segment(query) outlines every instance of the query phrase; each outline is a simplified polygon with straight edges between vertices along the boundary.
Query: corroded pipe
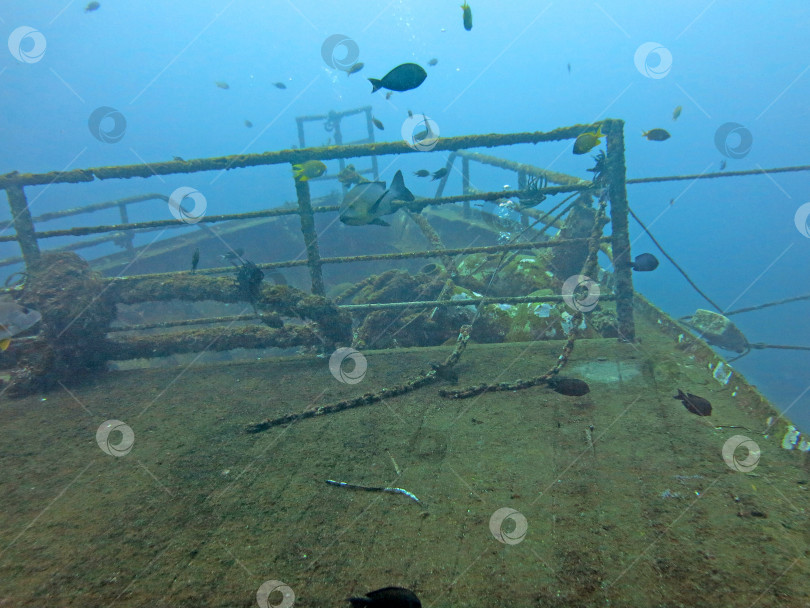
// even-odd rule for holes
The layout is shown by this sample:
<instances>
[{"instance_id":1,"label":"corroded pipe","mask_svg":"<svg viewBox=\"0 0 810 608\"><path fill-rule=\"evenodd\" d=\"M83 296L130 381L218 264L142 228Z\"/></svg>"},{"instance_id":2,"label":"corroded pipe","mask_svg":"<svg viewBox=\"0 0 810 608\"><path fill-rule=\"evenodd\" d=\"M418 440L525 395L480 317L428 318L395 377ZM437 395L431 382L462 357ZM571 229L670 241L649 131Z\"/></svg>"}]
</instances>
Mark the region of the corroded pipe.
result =
<instances>
[{"instance_id":1,"label":"corroded pipe","mask_svg":"<svg viewBox=\"0 0 810 608\"><path fill-rule=\"evenodd\" d=\"M617 324L620 341L634 342L635 332L633 313L633 284L630 260L630 245L628 223L628 204L625 180L626 176L624 139L623 134L624 122L620 120L606 120L603 124L607 142L606 168L605 172L609 189L610 211L613 240L612 246L615 281Z\"/></svg>"},{"instance_id":2,"label":"corroded pipe","mask_svg":"<svg viewBox=\"0 0 810 608\"><path fill-rule=\"evenodd\" d=\"M40 258L40 252L33 222L23 188L18 185L6 187L6 192L10 207L15 234L12 239L18 241L26 267L37 262Z\"/></svg>"},{"instance_id":3,"label":"corroded pipe","mask_svg":"<svg viewBox=\"0 0 810 608\"><path fill-rule=\"evenodd\" d=\"M325 292L322 273L317 235L315 224L308 183L304 180L296 180L295 184L298 200L301 230L303 235L307 254L307 263L310 274L312 289L312 293L323 296Z\"/></svg>"},{"instance_id":4,"label":"corroded pipe","mask_svg":"<svg viewBox=\"0 0 810 608\"><path fill-rule=\"evenodd\" d=\"M420 153L404 141L292 149L254 154L242 154L220 157L119 166L91 168L68 171L58 171L41 174L21 174L17 173L0 176L0 190L11 186L42 185L54 183L74 183L89 182L98 179L123 179L205 171L220 171L246 167L288 163L295 164L311 160L328 160L379 155ZM493 147L571 139L593 128L591 124L566 127L547 132L532 132L441 137L433 148L433 152L450 151L481 147Z\"/></svg>"}]
</instances>

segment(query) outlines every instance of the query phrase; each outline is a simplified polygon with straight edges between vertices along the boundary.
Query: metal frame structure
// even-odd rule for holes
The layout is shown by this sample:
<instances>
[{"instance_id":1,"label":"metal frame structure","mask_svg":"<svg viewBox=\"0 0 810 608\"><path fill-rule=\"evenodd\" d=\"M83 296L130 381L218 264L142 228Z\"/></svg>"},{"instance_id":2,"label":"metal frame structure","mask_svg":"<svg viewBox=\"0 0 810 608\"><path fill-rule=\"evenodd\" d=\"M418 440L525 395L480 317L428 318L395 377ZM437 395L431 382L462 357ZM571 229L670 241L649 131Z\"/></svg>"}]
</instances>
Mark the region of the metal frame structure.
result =
<instances>
[{"instance_id":1,"label":"metal frame structure","mask_svg":"<svg viewBox=\"0 0 810 608\"><path fill-rule=\"evenodd\" d=\"M612 235L603 239L610 242L614 259L616 312L620 339L630 341L634 340L633 295L628 228L627 184L681 179L685 176L627 180L624 153L624 121L609 118L595 125L576 125L547 132L532 132L444 137L437 140L432 152L451 151L447 164L451 167L457 156L461 156L464 194L442 197L446 177L440 182L435 197L400 206L413 208L462 202L466 206L472 200L493 201L504 197L503 191L487 192L470 192L469 161L475 161L517 172L520 190L511 191L509 195L529 194L525 191L527 176L542 176L554 185L539 189L534 193L553 194L592 190L595 186L589 181L523 164L468 151L473 148L488 148L574 139L582 133L600 126L607 142L605 182L609 195L609 214L612 225ZM301 163L310 160L339 160L343 168L345 159L370 157L375 168L377 155L410 154L419 152L404 141L378 143L374 142L285 150L255 154L171 161L156 164L103 167L37 174L12 173L0 176L0 188L6 191L12 215L13 235L0 235L0 242L18 241L26 267L40 257L39 239L61 236L107 235L103 239L110 240L132 231L177 227L179 221L172 219L134 223L127 223L126 205L163 195L145 195L100 204L99 208L117 206L122 210L122 224L102 226L90 226L40 232L35 231L34 222L50 219L51 214L33 219L27 205L25 187L57 183L74 183L210 171L222 171L255 166ZM309 270L313 294L324 295L322 268L324 264L387 259L391 257L431 257L451 252L436 249L404 254L385 254L323 259L320 255L313 214L337 211L337 205L312 208L308 181L295 182L299 209L276 209L246 213L203 217L198 222L207 223L295 214L299 215L307 254L306 261L293 260L262 265L263 268L282 268L306 264ZM370 108L362 108L342 114L298 117L299 133L303 144L303 126L307 121L332 120L334 136L342 138L338 123L345 116L364 113L371 129ZM780 169L687 176L694 179L785 171L808 170L810 166ZM487 250L520 249L527 247L525 243L485 248ZM229 272L231 268L207 269L206 273ZM561 241L540 246L562 245L573 241ZM60 217L74 213L68 210L58 213ZM120 282L142 277L116 278Z\"/></svg>"}]
</instances>

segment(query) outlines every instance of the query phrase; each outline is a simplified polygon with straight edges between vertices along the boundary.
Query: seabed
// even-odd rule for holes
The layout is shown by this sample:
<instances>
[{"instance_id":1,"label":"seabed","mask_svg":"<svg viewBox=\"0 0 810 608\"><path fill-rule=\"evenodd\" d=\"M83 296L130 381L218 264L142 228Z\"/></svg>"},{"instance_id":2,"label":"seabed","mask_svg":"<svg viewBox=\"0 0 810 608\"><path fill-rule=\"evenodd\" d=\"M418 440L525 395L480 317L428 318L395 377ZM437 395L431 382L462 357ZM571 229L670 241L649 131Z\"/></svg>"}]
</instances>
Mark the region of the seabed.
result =
<instances>
[{"instance_id":1,"label":"seabed","mask_svg":"<svg viewBox=\"0 0 810 608\"><path fill-rule=\"evenodd\" d=\"M279 581L293 589L296 607L343 606L349 596L392 584L414 589L426 607L717 606L793 607L810 605L807 453L780 447L787 422L781 418L765 437L768 416L779 416L758 393L735 374L726 386L715 379L708 365L718 360L703 343L680 348L672 326L649 307L635 318L639 343L626 345L610 339L579 340L563 373L588 380L591 393L571 398L541 387L456 400L439 397L444 382L383 402L249 434L244 429L251 423L380 390L428 370L430 360L444 360L453 347L368 351L366 376L356 385L340 383L330 373L327 359L311 356L235 364L109 372L82 386L7 402L0 410L3 439L0 449L1 509L0 606L256 606L256 592L265 581ZM536 376L555 362L563 341L470 346L457 367L461 386ZM120 458L103 453L96 441L96 429L108 419L121 419L135 431L133 450ZM723 444L738 434L755 441L762 453L751 472L739 472L724 462ZM677 387L710 399L714 409L710 419L693 415L672 397ZM404 488L421 499L419 504L401 494L357 491L325 484L328 479L364 485ZM278 606L282 595L277 591L268 601Z\"/></svg>"}]
</instances>

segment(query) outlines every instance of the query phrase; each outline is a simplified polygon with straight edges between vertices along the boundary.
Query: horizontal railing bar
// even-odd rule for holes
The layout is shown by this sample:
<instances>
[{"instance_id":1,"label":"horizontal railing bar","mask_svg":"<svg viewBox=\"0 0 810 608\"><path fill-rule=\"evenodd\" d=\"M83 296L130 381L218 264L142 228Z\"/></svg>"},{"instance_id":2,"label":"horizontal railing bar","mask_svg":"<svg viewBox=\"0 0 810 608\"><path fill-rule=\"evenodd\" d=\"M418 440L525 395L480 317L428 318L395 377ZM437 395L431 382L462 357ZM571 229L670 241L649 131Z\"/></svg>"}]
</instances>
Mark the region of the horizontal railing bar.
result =
<instances>
[{"instance_id":1,"label":"horizontal railing bar","mask_svg":"<svg viewBox=\"0 0 810 608\"><path fill-rule=\"evenodd\" d=\"M589 181L575 185L555 186L533 190L526 190L483 192L431 199L427 198L408 203L394 203L395 210L402 208L409 208L417 211L426 206L436 206L474 200L492 201L509 197L529 197L541 194L556 194L587 190L593 186ZM68 236L75 236L151 228L177 227L180 223L175 219L168 219L136 223L92 226L37 232L36 237L40 239ZM295 208L276 209L235 214L214 215L202 217L197 223L210 223L300 214L299 210ZM328 205L313 208L314 214L339 211L339 205ZM16 235L1 235L0 242L16 241ZM329 199L324 197L320 200Z\"/></svg>"},{"instance_id":2,"label":"horizontal railing bar","mask_svg":"<svg viewBox=\"0 0 810 608\"><path fill-rule=\"evenodd\" d=\"M791 172L810 171L810 165L798 166L772 168L768 169L762 168L752 170L728 171L698 174L655 177L639 178L631 178L626 180L627 185L637 184L687 180L707 179L729 177L761 175L765 174Z\"/></svg>"},{"instance_id":3,"label":"horizontal railing bar","mask_svg":"<svg viewBox=\"0 0 810 608\"><path fill-rule=\"evenodd\" d=\"M589 238L563 239L552 241L515 243L500 245L469 247L453 249L442 249L407 252L326 258L319 258L320 264L331 264L364 262L384 260L413 259L451 255L467 255L477 253L495 253L514 250L548 248L574 244L588 244ZM174 275L189 274L188 270L107 278L103 279L109 281L134 281L159 278L169 278ZM260 270L273 270L286 268L307 266L307 259L255 264ZM219 274L236 271L233 266L202 269L198 268L195 272L200 275ZM611 243L611 237L600 237L600 243Z\"/></svg>"},{"instance_id":4,"label":"horizontal railing bar","mask_svg":"<svg viewBox=\"0 0 810 608\"><path fill-rule=\"evenodd\" d=\"M70 171L59 171L41 174L21 174L16 172L0 176L0 190L12 186L22 186L90 182L96 179L127 179L135 177L145 178L160 175L191 173L206 171L224 171L239 168L289 163L293 164L313 160L329 160L382 155L423 153L404 141L351 145L317 147L300 149L291 149L254 154L242 154L210 158L79 169ZM562 140L575 138L580 134L591 129L597 125L576 125L547 132L528 132L520 133L473 135L439 138L432 149L433 152L450 151L482 147L494 147Z\"/></svg>"}]
</instances>

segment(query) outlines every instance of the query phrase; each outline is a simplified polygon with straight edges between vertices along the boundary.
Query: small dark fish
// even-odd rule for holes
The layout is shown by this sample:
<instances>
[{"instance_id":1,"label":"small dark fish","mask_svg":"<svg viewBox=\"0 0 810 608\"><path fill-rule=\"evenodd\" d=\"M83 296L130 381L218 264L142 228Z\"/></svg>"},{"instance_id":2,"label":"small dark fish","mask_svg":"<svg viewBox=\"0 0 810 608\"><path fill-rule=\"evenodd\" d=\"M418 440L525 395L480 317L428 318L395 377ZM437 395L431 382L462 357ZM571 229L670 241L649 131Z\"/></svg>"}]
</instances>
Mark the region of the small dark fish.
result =
<instances>
[{"instance_id":1,"label":"small dark fish","mask_svg":"<svg viewBox=\"0 0 810 608\"><path fill-rule=\"evenodd\" d=\"M351 603L352 608L421 608L421 603L417 596L411 591L407 589L399 587L387 587L367 593L365 597L351 597L346 599Z\"/></svg>"},{"instance_id":2,"label":"small dark fish","mask_svg":"<svg viewBox=\"0 0 810 608\"><path fill-rule=\"evenodd\" d=\"M449 171L445 168L441 168L433 173L432 176L432 181L443 178L448 172Z\"/></svg>"},{"instance_id":3,"label":"small dark fish","mask_svg":"<svg viewBox=\"0 0 810 608\"><path fill-rule=\"evenodd\" d=\"M246 119L244 122L245 127L250 128L254 127L253 126L253 123L249 120Z\"/></svg>"},{"instance_id":4,"label":"small dark fish","mask_svg":"<svg viewBox=\"0 0 810 608\"><path fill-rule=\"evenodd\" d=\"M472 27L472 16L471 9L466 0L461 7L463 11L463 26L466 31L471 31Z\"/></svg>"},{"instance_id":5,"label":"small dark fish","mask_svg":"<svg viewBox=\"0 0 810 608\"><path fill-rule=\"evenodd\" d=\"M428 65L432 67L433 66L437 65L438 61L438 59L437 58L433 58L428 61Z\"/></svg>"},{"instance_id":6,"label":"small dark fish","mask_svg":"<svg viewBox=\"0 0 810 608\"><path fill-rule=\"evenodd\" d=\"M422 170L415 171L414 174L415 175L419 177L426 177L430 175L430 171L429 171L425 169L420 169Z\"/></svg>"},{"instance_id":7,"label":"small dark fish","mask_svg":"<svg viewBox=\"0 0 810 608\"><path fill-rule=\"evenodd\" d=\"M346 70L347 74L347 76L349 76L362 70L364 66L364 62L356 62Z\"/></svg>"},{"instance_id":8,"label":"small dark fish","mask_svg":"<svg viewBox=\"0 0 810 608\"><path fill-rule=\"evenodd\" d=\"M413 118L413 113L410 109L408 110L407 110L409 117L409 118Z\"/></svg>"},{"instance_id":9,"label":"small dark fish","mask_svg":"<svg viewBox=\"0 0 810 608\"><path fill-rule=\"evenodd\" d=\"M567 65L567 70L570 75L571 72L571 65L569 62Z\"/></svg>"},{"instance_id":10,"label":"small dark fish","mask_svg":"<svg viewBox=\"0 0 810 608\"><path fill-rule=\"evenodd\" d=\"M643 133L642 136L647 138L650 141L664 141L670 138L671 136L665 129L656 128Z\"/></svg>"},{"instance_id":11,"label":"small dark fish","mask_svg":"<svg viewBox=\"0 0 810 608\"><path fill-rule=\"evenodd\" d=\"M88 4L85 9L85 12L91 12L96 10L100 8L100 3L96 1L93 1Z\"/></svg>"},{"instance_id":12,"label":"small dark fish","mask_svg":"<svg viewBox=\"0 0 810 608\"><path fill-rule=\"evenodd\" d=\"M426 78L427 74L423 68L417 64L413 63L404 63L394 68L381 79L368 78L373 87L372 94L381 88L401 92L417 88Z\"/></svg>"},{"instance_id":13,"label":"small dark fish","mask_svg":"<svg viewBox=\"0 0 810 608\"><path fill-rule=\"evenodd\" d=\"M384 126L382 122L379 119L372 117L372 122L376 128L380 130L384 130Z\"/></svg>"},{"instance_id":14,"label":"small dark fish","mask_svg":"<svg viewBox=\"0 0 810 608\"><path fill-rule=\"evenodd\" d=\"M390 99L393 94L393 91L388 91L385 96L385 99L388 100Z\"/></svg>"},{"instance_id":15,"label":"small dark fish","mask_svg":"<svg viewBox=\"0 0 810 608\"><path fill-rule=\"evenodd\" d=\"M674 396L675 399L681 400L688 411L699 416L707 416L711 415L712 407L709 401L703 398L690 393L685 394L678 388L678 395Z\"/></svg>"},{"instance_id":16,"label":"small dark fish","mask_svg":"<svg viewBox=\"0 0 810 608\"><path fill-rule=\"evenodd\" d=\"M674 109L673 114L673 121L677 120L678 118L681 114L682 110L682 107L683 106L679 105Z\"/></svg>"},{"instance_id":17,"label":"small dark fish","mask_svg":"<svg viewBox=\"0 0 810 608\"><path fill-rule=\"evenodd\" d=\"M173 160L176 161L183 162L187 162L182 157L178 156L173 156Z\"/></svg>"},{"instance_id":18,"label":"small dark fish","mask_svg":"<svg viewBox=\"0 0 810 608\"><path fill-rule=\"evenodd\" d=\"M659 260L652 254L648 253L644 253L637 256L631 265L633 270L639 272L646 272L655 270L659 265Z\"/></svg>"},{"instance_id":19,"label":"small dark fish","mask_svg":"<svg viewBox=\"0 0 810 608\"><path fill-rule=\"evenodd\" d=\"M280 82L276 82L272 85L279 89L283 89L281 90L287 89L287 87L284 83Z\"/></svg>"},{"instance_id":20,"label":"small dark fish","mask_svg":"<svg viewBox=\"0 0 810 608\"><path fill-rule=\"evenodd\" d=\"M726 170L725 169L727 165L725 160L721 160L720 165L720 171Z\"/></svg>"},{"instance_id":21,"label":"small dark fish","mask_svg":"<svg viewBox=\"0 0 810 608\"><path fill-rule=\"evenodd\" d=\"M199 248L195 248L195 249L192 255L191 262L191 273L194 274L198 266L200 258L200 252Z\"/></svg>"},{"instance_id":22,"label":"small dark fish","mask_svg":"<svg viewBox=\"0 0 810 608\"><path fill-rule=\"evenodd\" d=\"M556 392L568 396L582 396L590 392L590 389L588 385L585 381L579 379L555 376L548 381L548 386Z\"/></svg>"},{"instance_id":23,"label":"small dark fish","mask_svg":"<svg viewBox=\"0 0 810 608\"><path fill-rule=\"evenodd\" d=\"M216 81L215 84L218 88L226 90L230 88L227 82L221 81Z\"/></svg>"}]
</instances>

